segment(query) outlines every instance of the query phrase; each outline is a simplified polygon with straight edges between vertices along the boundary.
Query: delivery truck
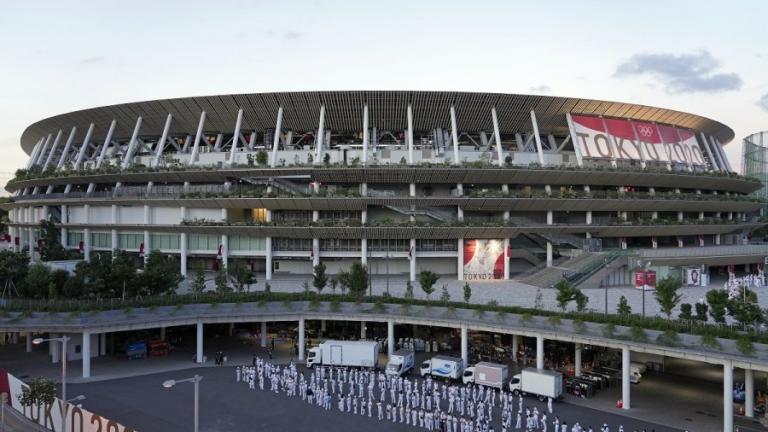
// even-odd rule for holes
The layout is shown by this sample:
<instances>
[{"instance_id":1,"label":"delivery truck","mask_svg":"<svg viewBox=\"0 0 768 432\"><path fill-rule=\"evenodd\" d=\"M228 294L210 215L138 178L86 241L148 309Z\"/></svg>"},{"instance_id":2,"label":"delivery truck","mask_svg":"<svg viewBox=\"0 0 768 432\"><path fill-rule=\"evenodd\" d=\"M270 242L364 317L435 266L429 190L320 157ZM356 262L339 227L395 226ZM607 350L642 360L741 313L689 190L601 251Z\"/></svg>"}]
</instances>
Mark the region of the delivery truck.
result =
<instances>
[{"instance_id":1,"label":"delivery truck","mask_svg":"<svg viewBox=\"0 0 768 432\"><path fill-rule=\"evenodd\" d=\"M485 362L480 362L475 365L465 369L462 378L463 384L472 383L495 388L502 390L507 383L509 378L509 371L507 365Z\"/></svg>"},{"instance_id":2,"label":"delivery truck","mask_svg":"<svg viewBox=\"0 0 768 432\"><path fill-rule=\"evenodd\" d=\"M463 360L459 358L444 356L436 356L426 360L421 365L420 370L420 374L422 377L429 375L436 377L454 379L459 379L462 375L464 368Z\"/></svg>"},{"instance_id":3,"label":"delivery truck","mask_svg":"<svg viewBox=\"0 0 768 432\"><path fill-rule=\"evenodd\" d=\"M315 365L325 365L376 368L378 365L378 360L379 346L378 342L368 341L341 341L330 340L320 343L318 347L309 348L306 363L307 367L311 368Z\"/></svg>"},{"instance_id":4,"label":"delivery truck","mask_svg":"<svg viewBox=\"0 0 768 432\"><path fill-rule=\"evenodd\" d=\"M401 349L402 350L395 351L389 358L385 371L386 375L397 376L402 376L408 373L413 368L415 360L415 356L414 351Z\"/></svg>"},{"instance_id":5,"label":"delivery truck","mask_svg":"<svg viewBox=\"0 0 768 432\"><path fill-rule=\"evenodd\" d=\"M509 381L509 390L516 395L523 394L537 397L541 402L548 398L557 399L562 396L563 388L563 378L561 373L548 370L532 368L527 368L522 370L521 374L516 375Z\"/></svg>"}]
</instances>

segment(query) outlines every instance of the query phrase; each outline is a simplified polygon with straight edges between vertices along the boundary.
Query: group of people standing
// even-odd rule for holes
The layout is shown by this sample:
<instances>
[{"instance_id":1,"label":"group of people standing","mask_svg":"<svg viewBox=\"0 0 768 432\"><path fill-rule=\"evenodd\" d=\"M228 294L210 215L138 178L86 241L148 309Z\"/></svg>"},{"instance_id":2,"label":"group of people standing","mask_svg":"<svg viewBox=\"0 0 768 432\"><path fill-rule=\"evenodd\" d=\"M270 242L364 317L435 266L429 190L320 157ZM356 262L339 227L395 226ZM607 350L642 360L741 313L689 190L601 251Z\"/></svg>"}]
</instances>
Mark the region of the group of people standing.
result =
<instances>
[{"instance_id":1,"label":"group of people standing","mask_svg":"<svg viewBox=\"0 0 768 432\"><path fill-rule=\"evenodd\" d=\"M496 389L471 384L463 385L436 381L429 377L423 380L387 375L380 371L318 366L307 374L301 372L293 362L288 365L276 365L257 356L253 366L240 366L235 369L236 382L248 384L251 390L259 389L284 394L290 397L300 397L302 401L325 410L336 410L346 414L364 416L382 421L405 424L430 431L453 432L493 432L499 423L502 432L517 430L552 432L597 432L590 426L582 426L578 421L570 425L553 414L552 399L548 400L545 408L540 410L538 406L526 406L523 397ZM604 424L598 431L610 432L608 425ZM616 430L623 432L623 425Z\"/></svg>"}]
</instances>

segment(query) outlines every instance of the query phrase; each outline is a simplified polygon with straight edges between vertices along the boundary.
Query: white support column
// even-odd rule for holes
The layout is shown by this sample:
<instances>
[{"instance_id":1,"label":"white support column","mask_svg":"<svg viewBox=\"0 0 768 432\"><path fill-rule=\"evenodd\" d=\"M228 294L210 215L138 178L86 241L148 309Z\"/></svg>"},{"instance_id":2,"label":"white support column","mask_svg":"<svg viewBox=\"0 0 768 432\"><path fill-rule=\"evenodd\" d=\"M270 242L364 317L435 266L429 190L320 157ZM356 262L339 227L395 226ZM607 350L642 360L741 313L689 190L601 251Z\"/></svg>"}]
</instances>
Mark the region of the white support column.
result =
<instances>
[{"instance_id":1,"label":"white support column","mask_svg":"<svg viewBox=\"0 0 768 432\"><path fill-rule=\"evenodd\" d=\"M461 356L463 363L464 367L468 366L468 328L466 324L462 324L460 332L461 332Z\"/></svg>"},{"instance_id":2,"label":"white support column","mask_svg":"<svg viewBox=\"0 0 768 432\"><path fill-rule=\"evenodd\" d=\"M89 262L91 257L91 248L90 229L85 227L83 234L84 260ZM84 207L84 217L86 226L89 226L90 222L90 205L85 204Z\"/></svg>"},{"instance_id":3,"label":"white support column","mask_svg":"<svg viewBox=\"0 0 768 432\"><path fill-rule=\"evenodd\" d=\"M228 162L230 166L234 163L235 155L239 146L240 142L240 133L243 116L243 112L242 108L240 108L237 115L232 141ZM279 140L279 131L275 130L275 137Z\"/></svg>"},{"instance_id":4,"label":"white support column","mask_svg":"<svg viewBox=\"0 0 768 432\"><path fill-rule=\"evenodd\" d=\"M368 250L367 239L362 237L361 242L361 263L365 266L369 265L368 264Z\"/></svg>"},{"instance_id":5,"label":"white support column","mask_svg":"<svg viewBox=\"0 0 768 432\"><path fill-rule=\"evenodd\" d=\"M183 277L187 277L188 273L188 238L187 233L180 233L180 273Z\"/></svg>"},{"instance_id":6,"label":"white support column","mask_svg":"<svg viewBox=\"0 0 768 432\"><path fill-rule=\"evenodd\" d=\"M105 356L107 353L106 347L107 341L107 333L99 333L99 356Z\"/></svg>"},{"instance_id":7,"label":"white support column","mask_svg":"<svg viewBox=\"0 0 768 432\"><path fill-rule=\"evenodd\" d=\"M749 418L754 417L754 396L755 392L754 387L754 375L753 370L749 369L744 369L745 379L745 416Z\"/></svg>"},{"instance_id":8,"label":"white support column","mask_svg":"<svg viewBox=\"0 0 768 432\"><path fill-rule=\"evenodd\" d=\"M32 167L32 166L36 161L37 157L41 150L44 142L45 142L45 138L41 138L36 144L33 148L32 152L30 154L30 158L29 158L25 167L28 169Z\"/></svg>"},{"instance_id":9,"label":"white support column","mask_svg":"<svg viewBox=\"0 0 768 432\"><path fill-rule=\"evenodd\" d=\"M412 282L416 280L416 239L411 237L410 242L410 247L409 252L410 256L409 269L409 280Z\"/></svg>"},{"instance_id":10,"label":"white support column","mask_svg":"<svg viewBox=\"0 0 768 432\"><path fill-rule=\"evenodd\" d=\"M538 127L536 115L534 110L531 110L531 119L533 130L534 138L536 145L538 157L539 164L544 167L545 162L541 140Z\"/></svg>"},{"instance_id":11,"label":"white support column","mask_svg":"<svg viewBox=\"0 0 768 432\"><path fill-rule=\"evenodd\" d=\"M31 166L37 165L41 165L45 160L49 146L53 138L53 134L49 134L43 144L39 152L36 156L34 161Z\"/></svg>"},{"instance_id":12,"label":"white support column","mask_svg":"<svg viewBox=\"0 0 768 432\"><path fill-rule=\"evenodd\" d=\"M499 125L497 113L495 105L491 110L494 132L494 138L496 146L497 155L498 161L498 166L502 167L504 164L504 160Z\"/></svg>"},{"instance_id":13,"label":"white support column","mask_svg":"<svg viewBox=\"0 0 768 432\"><path fill-rule=\"evenodd\" d=\"M580 143L577 139L577 136L575 132L575 128L573 124L571 113L570 112L566 114L567 123L569 127L569 132L571 137L571 141L573 145L577 161L577 165L580 167L583 166L583 156L581 152L581 148Z\"/></svg>"},{"instance_id":14,"label":"white support column","mask_svg":"<svg viewBox=\"0 0 768 432\"><path fill-rule=\"evenodd\" d=\"M725 154L721 144L716 138L712 137L713 142L716 149L719 153L720 154L722 163L724 164L728 172L733 172L733 170L728 159L726 154Z\"/></svg>"},{"instance_id":15,"label":"white support column","mask_svg":"<svg viewBox=\"0 0 768 432\"><path fill-rule=\"evenodd\" d=\"M546 247L546 266L548 267L552 267L553 263L553 246L551 242L547 240Z\"/></svg>"},{"instance_id":16,"label":"white support column","mask_svg":"<svg viewBox=\"0 0 768 432\"><path fill-rule=\"evenodd\" d=\"M48 342L49 350L51 356L51 360L53 364L58 363L61 361L62 344L58 342ZM57 338L61 336L58 334L52 333L49 338Z\"/></svg>"},{"instance_id":17,"label":"white support column","mask_svg":"<svg viewBox=\"0 0 768 432\"><path fill-rule=\"evenodd\" d=\"M629 347L622 347L622 408L628 411L631 407L631 382L630 378L631 368L631 356Z\"/></svg>"},{"instance_id":18,"label":"white support column","mask_svg":"<svg viewBox=\"0 0 768 432\"><path fill-rule=\"evenodd\" d=\"M68 224L68 205L62 204L60 208L61 212L60 220L61 224ZM65 249L67 246L67 228L62 227L60 230L60 243Z\"/></svg>"},{"instance_id":19,"label":"white support column","mask_svg":"<svg viewBox=\"0 0 768 432\"><path fill-rule=\"evenodd\" d=\"M574 376L578 377L581 376L582 362L582 349L583 347L581 343L575 343L574 362Z\"/></svg>"},{"instance_id":20,"label":"white support column","mask_svg":"<svg viewBox=\"0 0 768 432\"><path fill-rule=\"evenodd\" d=\"M59 130L47 155L42 166L43 171L47 168L51 161L57 148L63 132L62 130Z\"/></svg>"},{"instance_id":21,"label":"white support column","mask_svg":"<svg viewBox=\"0 0 768 432\"><path fill-rule=\"evenodd\" d=\"M204 351L203 344L204 332L203 323L199 321L196 325L196 358L195 356L196 363L201 364L203 363Z\"/></svg>"},{"instance_id":22,"label":"white support column","mask_svg":"<svg viewBox=\"0 0 768 432\"><path fill-rule=\"evenodd\" d=\"M168 113L161 136L156 145L155 152L151 166L156 167L159 165L160 159L164 150L168 137L173 118L172 114Z\"/></svg>"},{"instance_id":23,"label":"white support column","mask_svg":"<svg viewBox=\"0 0 768 432\"><path fill-rule=\"evenodd\" d=\"M457 254L457 280L464 280L463 270L464 262L464 255L463 250L464 244L464 239L460 237L457 241L458 245Z\"/></svg>"},{"instance_id":24,"label":"white support column","mask_svg":"<svg viewBox=\"0 0 768 432\"><path fill-rule=\"evenodd\" d=\"M407 109L407 135L408 157L408 164L414 164L414 153L413 130L413 115L412 106L409 102Z\"/></svg>"},{"instance_id":25,"label":"white support column","mask_svg":"<svg viewBox=\"0 0 768 432\"><path fill-rule=\"evenodd\" d=\"M303 317L299 319L298 332L298 360L303 362L304 358L305 336L305 320Z\"/></svg>"},{"instance_id":26,"label":"white support column","mask_svg":"<svg viewBox=\"0 0 768 432\"><path fill-rule=\"evenodd\" d=\"M272 237L266 237L265 246L266 250L265 265L265 281L271 281L273 277L273 256Z\"/></svg>"},{"instance_id":27,"label":"white support column","mask_svg":"<svg viewBox=\"0 0 768 432\"><path fill-rule=\"evenodd\" d=\"M319 119L318 132L316 136L315 143L315 157L314 164L322 164L323 152L323 146L325 139L325 129L324 125L325 121L325 107L323 103L320 108L320 115Z\"/></svg>"},{"instance_id":28,"label":"white support column","mask_svg":"<svg viewBox=\"0 0 768 432\"><path fill-rule=\"evenodd\" d=\"M95 126L94 123L90 123L89 127L87 131L84 139L78 151L77 155L73 164L73 168L76 170L80 169L85 153L90 145L90 143Z\"/></svg>"},{"instance_id":29,"label":"white support column","mask_svg":"<svg viewBox=\"0 0 768 432\"><path fill-rule=\"evenodd\" d=\"M457 165L460 163L459 156L459 151L458 134L455 107L451 104L450 110L451 130L453 145L453 164Z\"/></svg>"},{"instance_id":30,"label":"white support column","mask_svg":"<svg viewBox=\"0 0 768 432\"><path fill-rule=\"evenodd\" d=\"M360 324L360 338L361 340L365 340L367 336L366 333L366 321L361 321Z\"/></svg>"},{"instance_id":31,"label":"white support column","mask_svg":"<svg viewBox=\"0 0 768 432\"><path fill-rule=\"evenodd\" d=\"M733 364L731 360L725 360L723 366L723 431L732 432L734 427L733 414Z\"/></svg>"},{"instance_id":32,"label":"white support column","mask_svg":"<svg viewBox=\"0 0 768 432\"><path fill-rule=\"evenodd\" d=\"M104 141L101 147L100 152L98 158L96 162L95 168L99 168L102 164L107 152L108 148L110 147L116 126L116 120L112 120ZM92 188L89 184L89 192L91 192Z\"/></svg>"},{"instance_id":33,"label":"white support column","mask_svg":"<svg viewBox=\"0 0 768 432\"><path fill-rule=\"evenodd\" d=\"M518 356L519 346L520 336L518 335L512 335L512 360L514 363L518 363Z\"/></svg>"},{"instance_id":34,"label":"white support column","mask_svg":"<svg viewBox=\"0 0 768 432\"><path fill-rule=\"evenodd\" d=\"M394 351L394 320L387 320L387 350L388 356L392 355Z\"/></svg>"},{"instance_id":35,"label":"white support column","mask_svg":"<svg viewBox=\"0 0 768 432\"><path fill-rule=\"evenodd\" d=\"M370 138L369 133L369 114L367 102L363 108L363 152L361 160L363 165L367 164L368 154L368 150Z\"/></svg>"},{"instance_id":36,"label":"white support column","mask_svg":"<svg viewBox=\"0 0 768 432\"><path fill-rule=\"evenodd\" d=\"M187 165L194 165L198 155L199 151L199 146L203 133L203 129L205 124L206 116L206 112L202 111L200 115L198 126L196 131L190 156Z\"/></svg>"},{"instance_id":37,"label":"white support column","mask_svg":"<svg viewBox=\"0 0 768 432\"><path fill-rule=\"evenodd\" d=\"M82 378L89 378L91 375L91 337L90 332L86 330L82 334L82 343L81 347L82 361Z\"/></svg>"},{"instance_id":38,"label":"white support column","mask_svg":"<svg viewBox=\"0 0 768 432\"><path fill-rule=\"evenodd\" d=\"M128 143L128 147L122 161L121 169L125 170L125 169L131 165L133 156L135 151L136 145L142 122L142 118L143 117L139 116L136 121L134 129L131 137Z\"/></svg>"},{"instance_id":39,"label":"white support column","mask_svg":"<svg viewBox=\"0 0 768 432\"><path fill-rule=\"evenodd\" d=\"M274 133L272 151L270 163L270 166L274 168L277 163L277 159L279 143L282 126L283 114L283 108L281 105L278 110L275 129Z\"/></svg>"},{"instance_id":40,"label":"white support column","mask_svg":"<svg viewBox=\"0 0 768 432\"><path fill-rule=\"evenodd\" d=\"M509 256L509 238L504 238L503 242L504 254L504 261L503 280L509 280L510 269L509 262L510 257Z\"/></svg>"},{"instance_id":41,"label":"white support column","mask_svg":"<svg viewBox=\"0 0 768 432\"><path fill-rule=\"evenodd\" d=\"M77 131L77 127L72 127L70 133L57 163L56 166L57 169L61 169L65 162L70 151L75 135Z\"/></svg>"},{"instance_id":42,"label":"white support column","mask_svg":"<svg viewBox=\"0 0 768 432\"><path fill-rule=\"evenodd\" d=\"M267 347L268 340L267 335L267 323L266 321L262 321L260 325L260 345L263 349Z\"/></svg>"},{"instance_id":43,"label":"white support column","mask_svg":"<svg viewBox=\"0 0 768 432\"><path fill-rule=\"evenodd\" d=\"M224 268L229 268L228 261L228 236L227 234L223 234L222 236L221 234L221 261Z\"/></svg>"},{"instance_id":44,"label":"white support column","mask_svg":"<svg viewBox=\"0 0 768 432\"><path fill-rule=\"evenodd\" d=\"M706 151L709 157L710 163L714 171L723 171L719 162L719 159L712 149L710 141L706 137L703 131L700 135L701 140L697 139L697 142L704 143L703 147Z\"/></svg>"},{"instance_id":45,"label":"white support column","mask_svg":"<svg viewBox=\"0 0 768 432\"><path fill-rule=\"evenodd\" d=\"M544 337L541 335L536 335L536 369L544 369L545 365L544 352Z\"/></svg>"}]
</instances>

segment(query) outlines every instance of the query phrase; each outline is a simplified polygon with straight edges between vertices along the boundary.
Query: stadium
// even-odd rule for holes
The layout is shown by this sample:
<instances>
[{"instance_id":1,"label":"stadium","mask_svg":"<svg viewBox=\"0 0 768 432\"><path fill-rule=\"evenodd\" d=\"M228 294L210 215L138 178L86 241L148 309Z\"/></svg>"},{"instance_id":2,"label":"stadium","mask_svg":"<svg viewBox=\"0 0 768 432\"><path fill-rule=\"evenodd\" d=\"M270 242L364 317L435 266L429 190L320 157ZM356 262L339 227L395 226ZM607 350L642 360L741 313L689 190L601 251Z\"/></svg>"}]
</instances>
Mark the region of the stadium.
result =
<instances>
[{"instance_id":1,"label":"stadium","mask_svg":"<svg viewBox=\"0 0 768 432\"><path fill-rule=\"evenodd\" d=\"M511 94L414 91L323 91L226 95L148 101L93 108L54 116L34 123L24 131L20 145L31 158L6 187L13 199L2 207L9 211L11 246L37 257L39 220L49 220L61 228L61 245L81 252L87 261L93 253L125 250L140 259L154 249L177 258L183 276L196 269L213 270L240 260L267 281L310 274L321 261L331 274L346 270L358 260L377 278L391 276L413 280L426 268L452 280L489 281L514 279L545 288L565 277L575 284L618 286L653 283L651 279L673 274L694 285L706 285L711 277L741 270L762 272L765 248L750 244L751 232L760 227L759 180L734 173L722 147L734 139L734 132L722 123L690 113L635 104L575 98Z\"/></svg>"}]
</instances>

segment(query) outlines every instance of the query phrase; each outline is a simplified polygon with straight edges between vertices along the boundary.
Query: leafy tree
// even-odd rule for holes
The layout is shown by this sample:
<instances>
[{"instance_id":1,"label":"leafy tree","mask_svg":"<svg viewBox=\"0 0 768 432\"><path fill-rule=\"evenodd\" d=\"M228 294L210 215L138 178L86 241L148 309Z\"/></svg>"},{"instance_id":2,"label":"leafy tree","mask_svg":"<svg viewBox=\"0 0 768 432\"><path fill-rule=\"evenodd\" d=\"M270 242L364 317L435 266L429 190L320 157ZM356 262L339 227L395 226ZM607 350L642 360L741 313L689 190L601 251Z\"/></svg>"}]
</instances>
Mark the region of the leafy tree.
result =
<instances>
[{"instance_id":1,"label":"leafy tree","mask_svg":"<svg viewBox=\"0 0 768 432\"><path fill-rule=\"evenodd\" d=\"M195 272L195 276L190 285L190 291L194 294L199 294L203 292L205 288L205 271L201 268Z\"/></svg>"},{"instance_id":2,"label":"leafy tree","mask_svg":"<svg viewBox=\"0 0 768 432\"><path fill-rule=\"evenodd\" d=\"M257 164L261 166L265 166L267 164L268 160L268 156L267 152L263 150L259 150L256 154L256 160Z\"/></svg>"},{"instance_id":3,"label":"leafy tree","mask_svg":"<svg viewBox=\"0 0 768 432\"><path fill-rule=\"evenodd\" d=\"M354 261L348 272L342 272L339 276L340 283L348 288L352 294L359 298L363 296L368 286L368 272L366 267L359 261Z\"/></svg>"},{"instance_id":4,"label":"leafy tree","mask_svg":"<svg viewBox=\"0 0 768 432\"><path fill-rule=\"evenodd\" d=\"M576 304L576 308L578 312L583 312L586 308L587 303L588 305L589 299L585 294L581 290L574 288L575 292L575 296L574 299Z\"/></svg>"},{"instance_id":5,"label":"leafy tree","mask_svg":"<svg viewBox=\"0 0 768 432\"><path fill-rule=\"evenodd\" d=\"M736 297L729 299L726 306L728 315L744 326L761 322L763 321L763 313L758 303L757 293L744 287L740 287L740 294Z\"/></svg>"},{"instance_id":6,"label":"leafy tree","mask_svg":"<svg viewBox=\"0 0 768 432\"><path fill-rule=\"evenodd\" d=\"M22 387L22 391L18 398L19 402L24 406L46 406L51 405L55 402L56 394L56 388L53 382L43 378L37 378L27 385Z\"/></svg>"},{"instance_id":7,"label":"leafy tree","mask_svg":"<svg viewBox=\"0 0 768 432\"><path fill-rule=\"evenodd\" d=\"M709 313L713 320L718 323L725 323L726 308L728 303L728 293L722 289L712 289L706 293L706 299L709 306Z\"/></svg>"},{"instance_id":8,"label":"leafy tree","mask_svg":"<svg viewBox=\"0 0 768 432\"><path fill-rule=\"evenodd\" d=\"M440 277L437 274L429 270L423 270L418 274L418 279L421 287L428 299L434 291L434 285Z\"/></svg>"},{"instance_id":9,"label":"leafy tree","mask_svg":"<svg viewBox=\"0 0 768 432\"><path fill-rule=\"evenodd\" d=\"M320 294L327 284L328 280L328 277L326 273L326 265L321 262L314 266L313 277L313 286L317 290Z\"/></svg>"},{"instance_id":10,"label":"leafy tree","mask_svg":"<svg viewBox=\"0 0 768 432\"><path fill-rule=\"evenodd\" d=\"M404 294L404 298L408 299L412 299L414 298L414 294L413 285L412 283L409 279L406 283L406 289Z\"/></svg>"},{"instance_id":11,"label":"leafy tree","mask_svg":"<svg viewBox=\"0 0 768 432\"><path fill-rule=\"evenodd\" d=\"M632 310L631 307L628 302L627 298L623 295L621 296L620 297L619 302L617 308L617 313L621 316L626 317L630 315Z\"/></svg>"},{"instance_id":12,"label":"leafy tree","mask_svg":"<svg viewBox=\"0 0 768 432\"><path fill-rule=\"evenodd\" d=\"M67 252L60 242L61 237L60 230L53 222L41 219L39 227L39 232L40 248L39 246L40 257L42 261L49 261L66 259L68 255Z\"/></svg>"},{"instance_id":13,"label":"leafy tree","mask_svg":"<svg viewBox=\"0 0 768 432\"><path fill-rule=\"evenodd\" d=\"M71 283L67 292L72 294L79 291L81 296L88 298L114 298L119 295L131 297L144 294L137 283L136 264L135 259L125 252L117 249L113 256L101 253L92 253L90 262L82 261L76 266L73 278L78 280Z\"/></svg>"},{"instance_id":14,"label":"leafy tree","mask_svg":"<svg viewBox=\"0 0 768 432\"><path fill-rule=\"evenodd\" d=\"M463 288L463 296L465 303L469 303L472 293L471 287L470 286L468 282L465 282L465 284Z\"/></svg>"},{"instance_id":15,"label":"leafy tree","mask_svg":"<svg viewBox=\"0 0 768 432\"><path fill-rule=\"evenodd\" d=\"M148 256L145 269L138 277L138 286L141 287L142 294L152 295L167 294L174 294L182 278L180 273L179 266L174 257L162 254L159 250L152 250ZM131 268L116 268L116 272L125 271L129 272Z\"/></svg>"},{"instance_id":16,"label":"leafy tree","mask_svg":"<svg viewBox=\"0 0 768 432\"><path fill-rule=\"evenodd\" d=\"M45 264L39 263L34 263L29 269L23 281L23 293L24 297L35 298L46 298L49 292L49 286L53 281L50 270Z\"/></svg>"},{"instance_id":17,"label":"leafy tree","mask_svg":"<svg viewBox=\"0 0 768 432\"><path fill-rule=\"evenodd\" d=\"M250 291L250 285L256 283L256 279L250 267L240 260L234 260L227 270L231 281L236 291L239 292Z\"/></svg>"},{"instance_id":18,"label":"leafy tree","mask_svg":"<svg viewBox=\"0 0 768 432\"><path fill-rule=\"evenodd\" d=\"M674 277L669 276L660 280L657 284L654 294L655 297L660 306L661 311L670 319L671 317L672 311L682 299L682 295L678 293L678 291L681 285L680 280Z\"/></svg>"},{"instance_id":19,"label":"leafy tree","mask_svg":"<svg viewBox=\"0 0 768 432\"><path fill-rule=\"evenodd\" d=\"M684 303L680 305L680 310L679 319L684 320L691 320L692 318L692 305L688 303Z\"/></svg>"},{"instance_id":20,"label":"leafy tree","mask_svg":"<svg viewBox=\"0 0 768 432\"><path fill-rule=\"evenodd\" d=\"M705 322L707 321L707 317L708 307L707 303L701 302L696 302L694 308L695 306L695 315L694 319L698 320L699 321Z\"/></svg>"},{"instance_id":21,"label":"leafy tree","mask_svg":"<svg viewBox=\"0 0 768 432\"><path fill-rule=\"evenodd\" d=\"M215 275L214 280L216 291L218 293L225 293L233 291L229 285L229 280L227 272L227 268L222 263L219 267Z\"/></svg>"},{"instance_id":22,"label":"leafy tree","mask_svg":"<svg viewBox=\"0 0 768 432\"><path fill-rule=\"evenodd\" d=\"M25 277L28 271L29 263L29 256L24 253L5 250L0 251L0 292L5 288L9 288L12 286L18 286Z\"/></svg>"}]
</instances>

